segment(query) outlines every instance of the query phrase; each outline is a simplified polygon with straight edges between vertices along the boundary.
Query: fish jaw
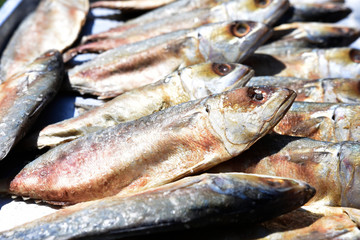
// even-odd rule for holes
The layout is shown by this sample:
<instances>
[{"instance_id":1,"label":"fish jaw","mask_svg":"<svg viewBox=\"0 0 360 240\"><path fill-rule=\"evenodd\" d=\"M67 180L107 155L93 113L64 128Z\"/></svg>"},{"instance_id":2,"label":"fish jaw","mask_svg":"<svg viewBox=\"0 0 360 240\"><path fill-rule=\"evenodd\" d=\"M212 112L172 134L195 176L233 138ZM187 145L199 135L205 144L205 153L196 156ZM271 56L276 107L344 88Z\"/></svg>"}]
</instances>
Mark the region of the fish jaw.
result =
<instances>
[{"instance_id":1,"label":"fish jaw","mask_svg":"<svg viewBox=\"0 0 360 240\"><path fill-rule=\"evenodd\" d=\"M243 87L250 79L254 75L254 71L250 68L244 65L232 63L212 63L211 65L205 64L198 64L193 67L185 68L181 72L181 80L183 87L187 94L189 94L191 100L198 99L205 96L218 93L232 89L238 87ZM195 67L199 66L203 68L196 68L196 71L193 71ZM204 74L204 77L199 77L199 74Z\"/></svg>"},{"instance_id":2,"label":"fish jaw","mask_svg":"<svg viewBox=\"0 0 360 240\"><path fill-rule=\"evenodd\" d=\"M208 104L210 121L213 128L221 138L225 144L227 151L234 156L245 149L249 147L256 141L263 136L276 125L290 108L296 97L296 93L288 89L282 89L265 86L263 87L238 88L238 92L234 92L223 98L219 106L210 102Z\"/></svg>"},{"instance_id":3,"label":"fish jaw","mask_svg":"<svg viewBox=\"0 0 360 240\"><path fill-rule=\"evenodd\" d=\"M262 23L250 21L234 21L230 22L225 22L218 27L215 31L211 24L200 29L198 33L200 43L199 46L200 51L204 58L210 61L225 62L241 62L248 56L254 52L257 46L268 38L271 31L269 27Z\"/></svg>"}]
</instances>

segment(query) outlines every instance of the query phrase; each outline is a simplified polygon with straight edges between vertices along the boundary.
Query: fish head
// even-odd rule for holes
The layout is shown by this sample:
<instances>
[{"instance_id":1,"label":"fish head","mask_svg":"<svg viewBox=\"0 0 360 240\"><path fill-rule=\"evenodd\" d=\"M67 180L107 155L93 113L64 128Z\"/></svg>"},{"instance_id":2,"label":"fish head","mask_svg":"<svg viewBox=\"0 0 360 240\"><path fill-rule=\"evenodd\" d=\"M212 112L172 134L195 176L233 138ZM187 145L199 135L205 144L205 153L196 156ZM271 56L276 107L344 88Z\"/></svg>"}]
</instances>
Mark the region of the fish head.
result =
<instances>
[{"instance_id":1,"label":"fish head","mask_svg":"<svg viewBox=\"0 0 360 240\"><path fill-rule=\"evenodd\" d=\"M290 6L288 0L247 0L245 1L231 1L225 4L224 5L227 14L230 20L236 20L240 19L245 20L251 20L260 22L264 23L268 25L272 25L287 11Z\"/></svg>"},{"instance_id":2,"label":"fish head","mask_svg":"<svg viewBox=\"0 0 360 240\"><path fill-rule=\"evenodd\" d=\"M250 79L254 75L254 71L250 68L246 66L241 64L231 63L216 63L208 62L190 66L183 69L179 71L180 78L183 86L185 90L192 100L202 98L212 94L219 93L238 87L243 87Z\"/></svg>"},{"instance_id":3,"label":"fish head","mask_svg":"<svg viewBox=\"0 0 360 240\"><path fill-rule=\"evenodd\" d=\"M320 66L319 67L320 70L328 71L328 76L331 77L355 78L360 78L360 50L352 48L331 48L324 51L323 59L319 59ZM326 62L326 66L321 65Z\"/></svg>"},{"instance_id":4,"label":"fish head","mask_svg":"<svg viewBox=\"0 0 360 240\"><path fill-rule=\"evenodd\" d=\"M220 62L241 62L248 56L254 52L256 48L266 40L267 40L271 33L271 29L262 23L250 21L239 21L223 22L206 25L198 29L199 48L201 53L207 61Z\"/></svg>"},{"instance_id":5,"label":"fish head","mask_svg":"<svg viewBox=\"0 0 360 240\"><path fill-rule=\"evenodd\" d=\"M263 136L278 123L290 107L296 97L296 93L292 90L272 87L270 86L256 86L254 87L246 87L233 90L217 96L217 101L210 99L206 102L206 106L211 126L220 137L224 143L227 150L232 156L238 155L240 151L247 149L256 141Z\"/></svg>"}]
</instances>

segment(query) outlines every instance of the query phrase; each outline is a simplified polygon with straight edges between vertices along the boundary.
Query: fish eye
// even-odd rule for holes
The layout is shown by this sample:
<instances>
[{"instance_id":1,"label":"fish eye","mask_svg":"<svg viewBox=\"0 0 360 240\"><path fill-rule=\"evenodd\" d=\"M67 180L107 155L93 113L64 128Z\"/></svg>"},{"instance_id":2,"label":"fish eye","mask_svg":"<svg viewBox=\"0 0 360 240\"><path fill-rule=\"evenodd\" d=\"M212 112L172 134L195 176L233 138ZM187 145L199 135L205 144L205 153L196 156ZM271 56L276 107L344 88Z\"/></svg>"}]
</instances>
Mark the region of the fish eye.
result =
<instances>
[{"instance_id":1,"label":"fish eye","mask_svg":"<svg viewBox=\"0 0 360 240\"><path fill-rule=\"evenodd\" d=\"M250 32L251 28L248 24L241 22L235 22L231 27L231 31L234 36L239 37L243 37L247 35Z\"/></svg>"},{"instance_id":2,"label":"fish eye","mask_svg":"<svg viewBox=\"0 0 360 240\"><path fill-rule=\"evenodd\" d=\"M265 98L264 94L261 90L252 88L249 88L248 93L249 98L250 98L255 101L260 102Z\"/></svg>"},{"instance_id":3,"label":"fish eye","mask_svg":"<svg viewBox=\"0 0 360 240\"><path fill-rule=\"evenodd\" d=\"M224 76L231 72L233 70L233 66L229 64L217 63L213 63L212 66L212 68L216 74L221 75L219 76Z\"/></svg>"},{"instance_id":4,"label":"fish eye","mask_svg":"<svg viewBox=\"0 0 360 240\"><path fill-rule=\"evenodd\" d=\"M264 8L268 6L271 2L271 0L255 0L255 5L260 8Z\"/></svg>"},{"instance_id":5,"label":"fish eye","mask_svg":"<svg viewBox=\"0 0 360 240\"><path fill-rule=\"evenodd\" d=\"M360 51L356 49L352 49L349 54L350 54L350 57L352 61L356 63L360 63Z\"/></svg>"}]
</instances>

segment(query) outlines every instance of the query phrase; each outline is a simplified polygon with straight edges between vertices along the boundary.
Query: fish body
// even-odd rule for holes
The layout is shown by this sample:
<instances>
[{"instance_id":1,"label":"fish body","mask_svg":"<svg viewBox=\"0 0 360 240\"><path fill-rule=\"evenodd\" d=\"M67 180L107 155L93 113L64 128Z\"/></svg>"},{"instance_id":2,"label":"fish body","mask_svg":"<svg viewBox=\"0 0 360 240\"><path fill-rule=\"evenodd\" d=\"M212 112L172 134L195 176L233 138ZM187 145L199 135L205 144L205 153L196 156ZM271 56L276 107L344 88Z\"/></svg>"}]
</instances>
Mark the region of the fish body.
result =
<instances>
[{"instance_id":1,"label":"fish body","mask_svg":"<svg viewBox=\"0 0 360 240\"><path fill-rule=\"evenodd\" d=\"M307 137L315 140L336 142L349 141L360 141L360 104L347 104L325 103L301 102L295 102L281 121L274 127L273 131L279 134L302 137Z\"/></svg>"},{"instance_id":2,"label":"fish body","mask_svg":"<svg viewBox=\"0 0 360 240\"><path fill-rule=\"evenodd\" d=\"M72 88L83 93L87 93L99 96L101 98L109 98L114 97L126 91L152 83L178 69L187 66L208 61L219 62L238 62L244 59L248 54L252 53L257 46L263 42L269 33L269 28L261 23L246 21L236 21L234 22L226 22L211 24L191 30L183 30L164 35L141 42L123 46L104 52L93 59L69 70L69 80Z\"/></svg>"},{"instance_id":3,"label":"fish body","mask_svg":"<svg viewBox=\"0 0 360 240\"><path fill-rule=\"evenodd\" d=\"M292 89L292 90L296 91L297 95L296 101L309 102L317 102L340 103L359 103L360 95L359 89L360 83L358 79L337 78L311 79L288 77L262 76L264 77L255 77L251 78L247 85L249 86L264 85L272 85L280 87Z\"/></svg>"},{"instance_id":4,"label":"fish body","mask_svg":"<svg viewBox=\"0 0 360 240\"><path fill-rule=\"evenodd\" d=\"M92 200L116 194L120 196L137 193L175 180L195 172L205 170L238 154L248 148L279 122L292 103L295 97L294 91L269 87L244 87L177 105L133 121L120 124L79 138L71 142L60 145L50 150L26 166L12 181L9 188L12 194L53 202L73 203Z\"/></svg>"},{"instance_id":5,"label":"fish body","mask_svg":"<svg viewBox=\"0 0 360 240\"><path fill-rule=\"evenodd\" d=\"M196 28L206 24L227 21L245 20L262 22L270 25L281 16L282 13L287 9L288 5L287 1L283 0L271 0L265 5L256 4L256 1L250 0L243 1L231 0L225 1L205 1L211 3L208 5L204 4L190 11L183 12L174 7L171 15L153 20L148 20L140 24L136 24L131 21L109 31L86 37L81 45L67 51L64 55L64 60L67 61L79 53L94 52L103 52L120 46L137 42L152 38L164 34L184 29ZM210 6L206 9L204 6ZM167 10L165 13L170 14Z\"/></svg>"},{"instance_id":6,"label":"fish body","mask_svg":"<svg viewBox=\"0 0 360 240\"><path fill-rule=\"evenodd\" d=\"M348 46L353 42L360 36L360 32L358 29L354 28L336 25L335 24L316 22L297 22L293 23L289 23L283 24L274 28L273 34L268 43L259 48L313 48L317 47L321 48L338 47L344 47Z\"/></svg>"},{"instance_id":7,"label":"fish body","mask_svg":"<svg viewBox=\"0 0 360 240\"><path fill-rule=\"evenodd\" d=\"M244 62L245 65L248 65L254 69L257 76L264 76L269 75L289 77L294 77L311 79L328 78L360 78L360 50L350 48L306 49L292 49L287 48L283 49L271 48L262 48Z\"/></svg>"},{"instance_id":8,"label":"fish body","mask_svg":"<svg viewBox=\"0 0 360 240\"><path fill-rule=\"evenodd\" d=\"M5 232L0 233L1 239L46 239L50 237L60 239L112 237L117 239L146 233L198 227L208 225L215 225L231 223L252 223L266 220L297 208L307 202L314 195L315 190L304 182L288 179L238 173L228 173L226 174L206 174L185 178L173 183L132 196L124 197L110 197L91 202L75 205L59 211L55 213Z\"/></svg>"},{"instance_id":9,"label":"fish body","mask_svg":"<svg viewBox=\"0 0 360 240\"><path fill-rule=\"evenodd\" d=\"M360 179L359 177L360 143L350 141L335 143L320 141L304 138L298 138L286 136L267 135L251 148L237 157L222 164L214 168L209 172L231 172L236 171L293 178L307 182L316 189L316 195L311 200L319 205L334 206L338 206L356 208L360 207L358 186Z\"/></svg>"},{"instance_id":10,"label":"fish body","mask_svg":"<svg viewBox=\"0 0 360 240\"><path fill-rule=\"evenodd\" d=\"M243 87L255 73L249 68L240 64L230 64L210 63L208 62L187 67L174 72L170 74L166 77L156 82L124 93L102 105L87 112L77 117L65 120L61 122L47 126L40 132L37 143L39 148L47 146L52 147L95 131L119 124L119 123L134 120L139 118L178 104L188 101L205 97L211 94L219 93L237 87Z\"/></svg>"},{"instance_id":11,"label":"fish body","mask_svg":"<svg viewBox=\"0 0 360 240\"><path fill-rule=\"evenodd\" d=\"M70 46L77 38L82 26L85 22L86 16L89 8L89 4L88 0L42 0L35 12L31 14L23 21L10 40L1 57L0 72L0 82L4 81L17 72L21 72L24 67L46 51L53 49L61 51Z\"/></svg>"},{"instance_id":12,"label":"fish body","mask_svg":"<svg viewBox=\"0 0 360 240\"><path fill-rule=\"evenodd\" d=\"M10 150L25 134L31 124L46 105L55 95L60 87L64 73L63 63L60 52L55 51L49 51L39 57L33 62L25 67L22 72L16 74L0 85L0 160L6 156Z\"/></svg>"},{"instance_id":13,"label":"fish body","mask_svg":"<svg viewBox=\"0 0 360 240\"><path fill-rule=\"evenodd\" d=\"M139 0L129 0L121 1L123 0L118 0L116 1L97 1L91 4L91 8L109 8L113 9L134 10L149 10L163 6L172 2L174 2L174 0L149 1Z\"/></svg>"}]
</instances>

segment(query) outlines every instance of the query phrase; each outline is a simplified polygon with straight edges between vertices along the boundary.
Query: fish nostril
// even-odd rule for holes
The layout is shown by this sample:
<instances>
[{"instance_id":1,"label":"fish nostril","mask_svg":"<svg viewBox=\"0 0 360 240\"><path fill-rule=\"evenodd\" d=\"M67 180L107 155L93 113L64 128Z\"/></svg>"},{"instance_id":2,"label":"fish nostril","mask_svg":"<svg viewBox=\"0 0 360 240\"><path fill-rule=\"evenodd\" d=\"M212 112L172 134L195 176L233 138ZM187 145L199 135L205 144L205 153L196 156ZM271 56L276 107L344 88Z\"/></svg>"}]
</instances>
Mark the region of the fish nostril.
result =
<instances>
[{"instance_id":1,"label":"fish nostril","mask_svg":"<svg viewBox=\"0 0 360 240\"><path fill-rule=\"evenodd\" d=\"M249 88L248 92L248 96L252 99L258 102L260 102L265 98L263 92L258 89Z\"/></svg>"},{"instance_id":2,"label":"fish nostril","mask_svg":"<svg viewBox=\"0 0 360 240\"><path fill-rule=\"evenodd\" d=\"M229 64L215 63L213 63L212 67L215 73L221 76L224 76L231 72L233 70L233 66Z\"/></svg>"},{"instance_id":3,"label":"fish nostril","mask_svg":"<svg viewBox=\"0 0 360 240\"><path fill-rule=\"evenodd\" d=\"M241 22L237 22L231 26L231 31L234 36L239 37L243 37L247 35L250 32L251 28L248 24Z\"/></svg>"}]
</instances>

